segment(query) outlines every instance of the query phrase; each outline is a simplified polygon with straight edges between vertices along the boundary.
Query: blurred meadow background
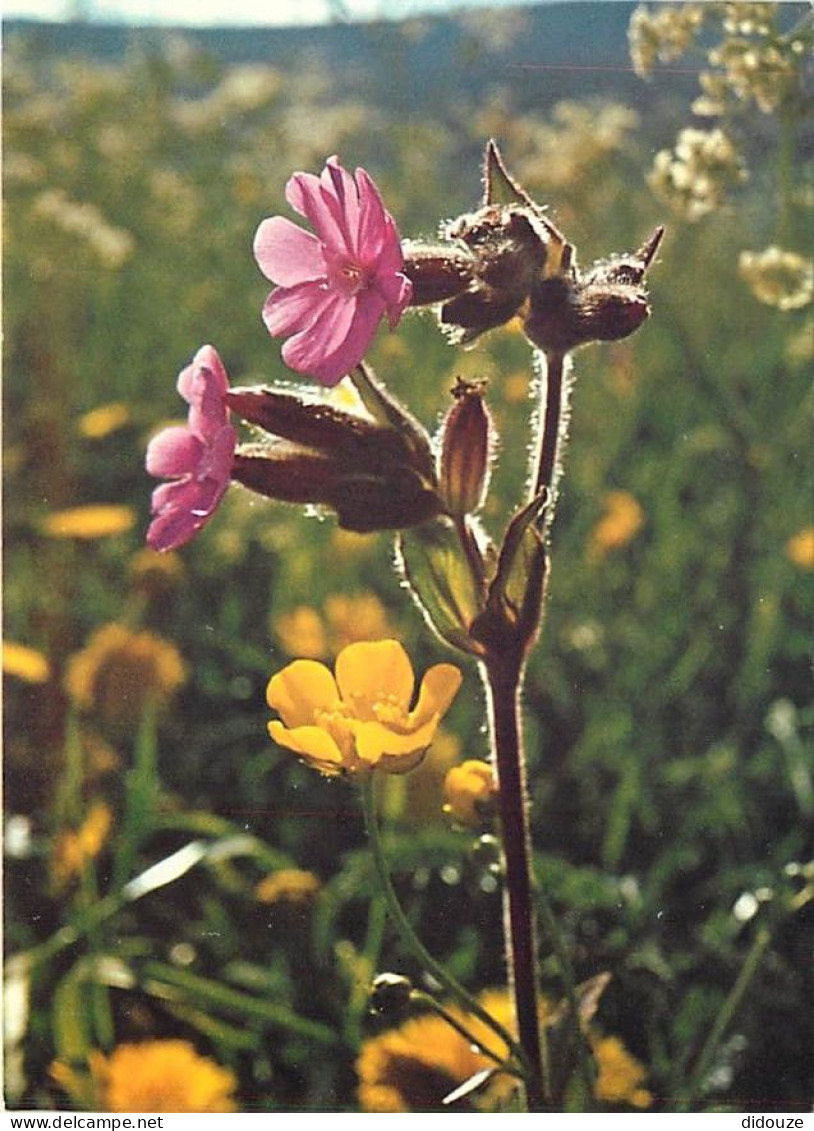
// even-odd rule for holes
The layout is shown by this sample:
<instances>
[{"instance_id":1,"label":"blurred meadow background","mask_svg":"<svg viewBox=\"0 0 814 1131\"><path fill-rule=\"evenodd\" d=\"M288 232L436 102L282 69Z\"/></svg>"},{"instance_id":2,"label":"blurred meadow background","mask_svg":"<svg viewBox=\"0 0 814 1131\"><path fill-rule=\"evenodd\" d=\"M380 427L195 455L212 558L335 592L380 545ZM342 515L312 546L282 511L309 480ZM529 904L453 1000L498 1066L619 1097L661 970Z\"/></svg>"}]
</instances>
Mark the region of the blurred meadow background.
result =
<instances>
[{"instance_id":1,"label":"blurred meadow background","mask_svg":"<svg viewBox=\"0 0 814 1131\"><path fill-rule=\"evenodd\" d=\"M295 381L259 320L267 287L250 254L257 223L287 209L282 192L292 170L319 171L330 153L373 174L404 237L434 234L439 222L479 203L482 144L495 136L513 173L575 243L582 263L637 247L660 221L668 231L651 279L653 317L632 339L579 352L566 475L553 533L553 568L544 631L529 670L526 705L537 865L568 941L578 979L612 973L595 1018L606 1109L808 1109L810 1098L810 827L814 808L809 651L814 607L811 430L811 94L779 47L808 6L716 5L695 49L649 68L669 35L677 52L692 20L627 42L633 4L563 3L315 29L202 32L10 23L4 33L5 344L5 782L6 1102L9 1107L108 1110L379 1110L363 1073L396 1022L368 1015L367 985L383 969L421 976L383 918L353 787L317 776L267 738L266 680L297 656L332 660L346 642L392 636L404 642L418 671L446 658L398 582L389 535L360 536L233 488L208 528L182 552L161 556L143 547L152 483L142 467L148 437L180 414L174 380L202 342L214 344L235 383ZM426 944L475 992L503 986L500 893L488 844L445 820L440 785L450 765L486 754L481 687L473 667L422 768L387 784L387 844L397 889ZM501 439L487 526L498 535L525 481L531 357L522 336L505 327L466 353L449 348L428 315L412 314L376 341L371 361L390 387L432 428L458 375L486 378ZM402 1110L434 1106L415 1081L428 1070L426 1050L391 1079L387 1102ZM707 49L739 38L757 52L757 67L725 47L716 71ZM557 998L556 962L543 950L543 984Z\"/></svg>"}]
</instances>

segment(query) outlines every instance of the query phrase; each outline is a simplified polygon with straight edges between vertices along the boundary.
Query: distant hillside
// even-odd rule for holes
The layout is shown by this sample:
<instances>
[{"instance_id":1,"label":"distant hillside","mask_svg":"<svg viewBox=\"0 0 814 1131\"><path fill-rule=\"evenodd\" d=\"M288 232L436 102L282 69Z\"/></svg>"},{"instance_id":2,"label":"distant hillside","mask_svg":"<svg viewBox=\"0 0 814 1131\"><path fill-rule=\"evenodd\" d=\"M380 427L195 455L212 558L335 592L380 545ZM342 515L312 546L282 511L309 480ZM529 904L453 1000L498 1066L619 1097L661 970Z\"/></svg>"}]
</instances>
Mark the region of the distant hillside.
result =
<instances>
[{"instance_id":1,"label":"distant hillside","mask_svg":"<svg viewBox=\"0 0 814 1131\"><path fill-rule=\"evenodd\" d=\"M469 102L480 106L491 89L507 90L517 110L545 107L562 98L608 97L634 104L647 103L651 111L663 109L679 94L685 99L696 87L692 74L662 75L645 85L630 70L626 33L634 3L584 0L496 10L481 9L448 17L424 17L403 22L336 24L316 28L186 29L135 28L77 23L54 25L9 20L5 26L6 40L25 34L47 56L86 56L113 61L136 49L155 50L171 36L180 35L225 63L266 62L286 71L319 64L346 98L358 98L394 112L445 114L445 106L459 115Z\"/></svg>"}]
</instances>

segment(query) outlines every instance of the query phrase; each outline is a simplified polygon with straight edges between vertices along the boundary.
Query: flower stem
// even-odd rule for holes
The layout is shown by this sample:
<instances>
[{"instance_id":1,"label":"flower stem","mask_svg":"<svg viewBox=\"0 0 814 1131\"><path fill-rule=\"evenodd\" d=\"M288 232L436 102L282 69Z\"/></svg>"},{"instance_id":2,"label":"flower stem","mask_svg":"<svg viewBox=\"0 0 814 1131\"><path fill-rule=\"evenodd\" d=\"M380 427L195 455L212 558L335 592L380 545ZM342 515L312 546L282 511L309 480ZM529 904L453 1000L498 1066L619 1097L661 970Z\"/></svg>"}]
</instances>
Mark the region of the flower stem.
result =
<instances>
[{"instance_id":1,"label":"flower stem","mask_svg":"<svg viewBox=\"0 0 814 1131\"><path fill-rule=\"evenodd\" d=\"M550 506L546 509L549 516L553 513L553 505L556 500L556 483L558 475L561 436L566 407L565 380L567 370L565 355L558 353L547 352L543 355L545 359L545 379L541 409L542 435L537 449L536 464L532 477L533 489L529 498L534 498L546 487L549 491Z\"/></svg>"},{"instance_id":2,"label":"flower stem","mask_svg":"<svg viewBox=\"0 0 814 1131\"><path fill-rule=\"evenodd\" d=\"M558 921L542 884L538 883L536 893L545 930L550 939L557 958L569 1008L569 1017L573 1042L578 1061L579 1069L585 1094L589 1102L594 1101L594 1072L589 1044L582 1028L573 966Z\"/></svg>"},{"instance_id":3,"label":"flower stem","mask_svg":"<svg viewBox=\"0 0 814 1131\"><path fill-rule=\"evenodd\" d=\"M459 1004L489 1027L503 1040L513 1055L523 1062L522 1049L508 1031L486 1011L474 997L426 949L404 913L392 884L383 846L377 817L373 775L361 783L362 805L374 864L388 910L404 945L411 951L428 973L454 997ZM523 1063L524 1072L528 1067Z\"/></svg>"},{"instance_id":4,"label":"flower stem","mask_svg":"<svg viewBox=\"0 0 814 1131\"><path fill-rule=\"evenodd\" d=\"M717 1017L699 1056L698 1061L681 1104L680 1110L687 1111L693 1110L695 1101L702 1089L713 1059L722 1038L735 1016L768 947L771 941L771 932L763 926L757 933L738 976Z\"/></svg>"},{"instance_id":5,"label":"flower stem","mask_svg":"<svg viewBox=\"0 0 814 1131\"><path fill-rule=\"evenodd\" d=\"M504 909L509 981L514 1000L519 1038L527 1064L527 1105L530 1112L546 1111L550 1077L547 1043L538 1018L539 986L537 967L537 946L531 884L531 847L528 820L528 803L526 773L523 755L520 697L522 682L522 659L519 655L497 654L493 651L482 664L486 692L491 741L496 772L504 865Z\"/></svg>"}]
</instances>

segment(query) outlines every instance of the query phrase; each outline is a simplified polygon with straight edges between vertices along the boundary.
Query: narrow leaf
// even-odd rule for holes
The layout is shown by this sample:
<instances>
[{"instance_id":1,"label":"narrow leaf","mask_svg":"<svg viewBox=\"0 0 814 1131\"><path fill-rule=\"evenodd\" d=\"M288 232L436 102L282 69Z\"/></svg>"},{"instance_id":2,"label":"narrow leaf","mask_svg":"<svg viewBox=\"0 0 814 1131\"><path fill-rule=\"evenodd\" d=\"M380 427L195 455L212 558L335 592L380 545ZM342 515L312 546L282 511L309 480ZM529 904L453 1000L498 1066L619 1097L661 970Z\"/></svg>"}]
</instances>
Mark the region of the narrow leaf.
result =
<instances>
[{"instance_id":1,"label":"narrow leaf","mask_svg":"<svg viewBox=\"0 0 814 1131\"><path fill-rule=\"evenodd\" d=\"M469 627L481 611L475 582L453 524L448 519L439 518L433 521L400 533L397 544L399 563L408 586L429 624L442 639L456 648L474 654L480 654L480 648L469 636Z\"/></svg>"}]
</instances>

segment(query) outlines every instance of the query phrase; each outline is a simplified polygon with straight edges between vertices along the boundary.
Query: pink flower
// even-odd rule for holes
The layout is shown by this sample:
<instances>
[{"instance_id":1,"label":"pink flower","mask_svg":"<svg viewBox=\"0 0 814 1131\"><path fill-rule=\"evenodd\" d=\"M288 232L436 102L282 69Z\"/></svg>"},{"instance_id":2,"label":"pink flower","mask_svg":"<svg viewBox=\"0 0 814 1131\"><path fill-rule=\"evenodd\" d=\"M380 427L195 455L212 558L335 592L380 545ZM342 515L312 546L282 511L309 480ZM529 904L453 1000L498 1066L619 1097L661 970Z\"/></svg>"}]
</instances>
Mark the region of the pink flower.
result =
<instances>
[{"instance_id":1,"label":"pink flower","mask_svg":"<svg viewBox=\"0 0 814 1131\"><path fill-rule=\"evenodd\" d=\"M146 467L149 474L173 480L157 487L152 495L152 513L154 517L147 534L147 544L154 549L163 551L175 549L189 541L214 513L229 485L236 443L236 433L230 425L226 397L229 386L228 377L217 351L206 344L196 354L191 365L184 369L179 376L177 386L179 393L190 405L187 426L166 427L150 441L146 455Z\"/></svg>"},{"instance_id":2,"label":"pink flower","mask_svg":"<svg viewBox=\"0 0 814 1131\"><path fill-rule=\"evenodd\" d=\"M326 386L333 386L360 362L384 314L393 330L411 297L412 285L402 272L404 262L398 233L392 216L385 210L379 191L364 169L358 168L353 177L331 156L321 176L296 172L286 185L286 199L294 209L309 220L317 235L313 235L280 215L262 221L254 239L254 254L262 272L277 288L269 296L263 308L263 319L272 337L292 335L282 348L282 359L295 371L314 377Z\"/></svg>"}]
</instances>

